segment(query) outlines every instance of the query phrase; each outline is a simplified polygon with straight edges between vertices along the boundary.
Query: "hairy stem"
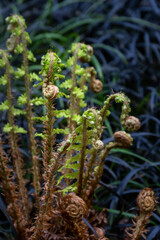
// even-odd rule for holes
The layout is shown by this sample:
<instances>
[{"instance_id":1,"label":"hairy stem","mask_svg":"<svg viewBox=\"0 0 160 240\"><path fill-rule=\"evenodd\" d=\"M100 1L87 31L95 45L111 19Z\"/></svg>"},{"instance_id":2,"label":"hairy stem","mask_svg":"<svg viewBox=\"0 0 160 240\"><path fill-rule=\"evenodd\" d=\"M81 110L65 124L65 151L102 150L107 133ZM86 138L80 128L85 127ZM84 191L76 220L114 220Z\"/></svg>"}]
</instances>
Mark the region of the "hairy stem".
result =
<instances>
[{"instance_id":1,"label":"hairy stem","mask_svg":"<svg viewBox=\"0 0 160 240\"><path fill-rule=\"evenodd\" d=\"M90 155L90 159L88 161L88 166L86 170L86 174L84 178L83 185L83 186L84 191L87 184L87 182L91 176L93 172L93 169L95 161L97 157L97 150L94 149L91 156Z\"/></svg>"},{"instance_id":2,"label":"hairy stem","mask_svg":"<svg viewBox=\"0 0 160 240\"><path fill-rule=\"evenodd\" d=\"M17 229L20 230L22 226L21 227L21 222L20 222L22 214L19 207L18 208L17 201L19 197L17 192L16 194L16 186L14 182L12 180L11 173L12 169L9 169L7 165L8 160L6 156L5 156L2 148L3 144L0 136L0 176L2 183L2 185L4 190L5 196L7 202L12 205L12 212L11 217L13 218L17 225Z\"/></svg>"},{"instance_id":3,"label":"hairy stem","mask_svg":"<svg viewBox=\"0 0 160 240\"><path fill-rule=\"evenodd\" d=\"M24 214L26 218L27 220L29 216L29 203L27 191L25 187L25 185L23 175L24 175L23 172L22 167L23 167L21 155L19 151L17 141L17 137L15 133L14 132L14 124L13 105L12 101L11 84L10 65L7 55L3 52L4 57L6 62L5 72L7 77L7 98L9 106L8 116L8 120L11 127L12 125L12 129L9 134L9 139L11 147L11 154L13 158L19 185L19 188L21 195L24 207Z\"/></svg>"},{"instance_id":4,"label":"hairy stem","mask_svg":"<svg viewBox=\"0 0 160 240\"><path fill-rule=\"evenodd\" d=\"M81 197L82 191L83 175L84 168L85 156L86 149L87 135L86 120L87 119L83 119L83 123L82 136L83 136L82 139L82 146L81 153L80 164L79 175L78 180L77 195Z\"/></svg>"},{"instance_id":5,"label":"hairy stem","mask_svg":"<svg viewBox=\"0 0 160 240\"><path fill-rule=\"evenodd\" d=\"M25 82L26 94L27 99L26 108L26 116L28 124L28 128L30 143L31 156L33 165L33 182L35 190L35 197L37 202L38 202L39 190L40 192L39 174L38 159L36 151L36 145L34 137L34 133L35 131L33 126L32 113L31 105L30 92L30 83L28 67L27 47L27 42L23 25L21 22L21 20L19 20L22 30L22 35L23 51L22 56L23 54L23 64L25 73L24 78Z\"/></svg>"},{"instance_id":6,"label":"hairy stem","mask_svg":"<svg viewBox=\"0 0 160 240\"><path fill-rule=\"evenodd\" d=\"M54 121L53 116L54 116L53 109L53 100L49 99L47 101L47 120L45 124L46 133L46 137L44 143L43 154L43 158L45 170L49 169L48 168L48 166L52 158L53 154L53 145L54 141L53 126Z\"/></svg>"},{"instance_id":7,"label":"hairy stem","mask_svg":"<svg viewBox=\"0 0 160 240\"><path fill-rule=\"evenodd\" d=\"M122 109L121 117L121 121L125 119L130 111L129 103L129 99L122 93L116 93L111 95L110 95L105 102L105 104L102 109L101 111L102 123L105 119L107 114L107 112L109 109L109 107L112 101L115 100L119 103L122 103L123 104Z\"/></svg>"},{"instance_id":8,"label":"hairy stem","mask_svg":"<svg viewBox=\"0 0 160 240\"><path fill-rule=\"evenodd\" d=\"M72 119L73 119L73 117L75 113L75 94L74 96L73 91L77 83L77 80L76 67L78 59L78 54L79 46L78 44L74 52L74 59L72 69L72 86L70 94L71 103L70 104L71 115L70 120L70 124L69 122L70 126L69 124L70 133L72 133L75 127L74 125L75 125Z\"/></svg>"}]
</instances>

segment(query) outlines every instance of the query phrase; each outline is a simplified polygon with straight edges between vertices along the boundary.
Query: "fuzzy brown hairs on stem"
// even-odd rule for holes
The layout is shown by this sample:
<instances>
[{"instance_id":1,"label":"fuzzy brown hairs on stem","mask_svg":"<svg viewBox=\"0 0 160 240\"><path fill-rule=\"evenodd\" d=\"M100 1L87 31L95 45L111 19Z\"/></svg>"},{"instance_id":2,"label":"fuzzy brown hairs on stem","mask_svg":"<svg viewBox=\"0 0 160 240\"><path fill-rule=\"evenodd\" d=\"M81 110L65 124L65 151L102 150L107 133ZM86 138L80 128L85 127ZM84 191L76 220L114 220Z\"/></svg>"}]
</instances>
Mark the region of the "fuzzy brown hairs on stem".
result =
<instances>
[{"instance_id":1,"label":"fuzzy brown hairs on stem","mask_svg":"<svg viewBox=\"0 0 160 240\"><path fill-rule=\"evenodd\" d=\"M130 239L135 240L139 240L142 236L145 240L146 238L145 233L149 232L148 231L146 228L146 223L147 225L148 221L152 214L152 212L153 210L154 212L157 201L156 202L155 192L150 188L144 188L139 194L137 198L137 203L140 213L140 215L135 217L135 218L136 219L132 220L133 224L133 227L132 227L127 230L127 234Z\"/></svg>"}]
</instances>

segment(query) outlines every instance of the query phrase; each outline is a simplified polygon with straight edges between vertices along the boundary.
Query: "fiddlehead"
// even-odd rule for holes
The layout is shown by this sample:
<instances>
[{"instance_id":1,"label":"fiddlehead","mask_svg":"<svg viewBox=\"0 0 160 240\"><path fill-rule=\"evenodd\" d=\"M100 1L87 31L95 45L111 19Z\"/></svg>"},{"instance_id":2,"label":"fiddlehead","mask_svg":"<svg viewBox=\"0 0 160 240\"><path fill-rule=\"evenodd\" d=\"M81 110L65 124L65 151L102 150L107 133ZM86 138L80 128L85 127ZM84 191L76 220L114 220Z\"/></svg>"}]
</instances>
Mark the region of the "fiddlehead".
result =
<instances>
[{"instance_id":1,"label":"fiddlehead","mask_svg":"<svg viewBox=\"0 0 160 240\"><path fill-rule=\"evenodd\" d=\"M90 69L89 67L90 77L90 86L92 91L96 93L97 93L101 92L103 87L103 83L99 80L95 78L96 74L96 72L94 68L92 66Z\"/></svg>"},{"instance_id":2,"label":"fiddlehead","mask_svg":"<svg viewBox=\"0 0 160 240\"><path fill-rule=\"evenodd\" d=\"M150 188L146 188L142 190L139 194L137 198L137 204L139 209L141 213L146 213L146 214L152 211L154 211L156 205L156 201L155 192Z\"/></svg>"},{"instance_id":3,"label":"fiddlehead","mask_svg":"<svg viewBox=\"0 0 160 240\"><path fill-rule=\"evenodd\" d=\"M60 206L60 212L68 227L73 233L74 234L78 233L78 236L83 240L88 240L90 239L88 233L88 228L84 222L83 223L82 217L84 217L87 213L87 207L85 202L79 197L72 193L69 193L69 194L63 197L60 201L59 208Z\"/></svg>"},{"instance_id":4,"label":"fiddlehead","mask_svg":"<svg viewBox=\"0 0 160 240\"><path fill-rule=\"evenodd\" d=\"M73 193L69 193L69 194L63 197L60 201L60 203L61 215L67 220L78 222L79 221L86 215L87 211L87 207L84 201L79 197Z\"/></svg>"},{"instance_id":5,"label":"fiddlehead","mask_svg":"<svg viewBox=\"0 0 160 240\"><path fill-rule=\"evenodd\" d=\"M133 240L139 240L141 236L145 239L146 239L145 234L147 232L146 225L147 224L149 219L152 214L151 212L154 211L157 201L156 202L155 192L150 188L144 188L139 194L137 198L137 203L140 213L140 215L135 217L135 220L132 220L133 224L133 227L129 228L126 232L129 238L130 238Z\"/></svg>"},{"instance_id":6,"label":"fiddlehead","mask_svg":"<svg viewBox=\"0 0 160 240\"><path fill-rule=\"evenodd\" d=\"M96 140L93 144L93 148L96 150L102 150L104 147L104 143L100 140Z\"/></svg>"},{"instance_id":7,"label":"fiddlehead","mask_svg":"<svg viewBox=\"0 0 160 240\"><path fill-rule=\"evenodd\" d=\"M48 100L52 100L56 98L58 96L59 92L59 88L57 86L50 84L45 86L45 83L43 86L43 93L44 97L48 99Z\"/></svg>"},{"instance_id":8,"label":"fiddlehead","mask_svg":"<svg viewBox=\"0 0 160 240\"><path fill-rule=\"evenodd\" d=\"M140 127L141 124L140 123L139 119L133 116L130 116L126 117L126 118L123 124L124 129L129 132L138 131Z\"/></svg>"},{"instance_id":9,"label":"fiddlehead","mask_svg":"<svg viewBox=\"0 0 160 240\"><path fill-rule=\"evenodd\" d=\"M119 131L115 132L113 136L115 141L116 142L122 145L122 147L126 148L131 146L132 144L133 139L132 138L130 135L131 134L128 134L124 131Z\"/></svg>"}]
</instances>

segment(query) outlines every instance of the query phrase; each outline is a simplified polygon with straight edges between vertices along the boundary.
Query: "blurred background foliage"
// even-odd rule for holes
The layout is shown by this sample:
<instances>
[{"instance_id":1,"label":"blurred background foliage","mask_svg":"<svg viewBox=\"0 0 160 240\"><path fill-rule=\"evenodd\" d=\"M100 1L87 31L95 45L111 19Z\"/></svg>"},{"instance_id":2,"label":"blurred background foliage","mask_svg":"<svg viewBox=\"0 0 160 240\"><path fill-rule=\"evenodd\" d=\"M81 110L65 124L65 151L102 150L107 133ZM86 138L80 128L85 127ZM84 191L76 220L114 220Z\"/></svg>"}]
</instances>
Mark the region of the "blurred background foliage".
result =
<instances>
[{"instance_id":1,"label":"blurred background foliage","mask_svg":"<svg viewBox=\"0 0 160 240\"><path fill-rule=\"evenodd\" d=\"M86 98L89 107L102 105L106 96L114 92L124 91L131 100L132 114L140 119L141 123L141 129L136 133L131 134L134 139L133 147L129 150L119 149L114 150L108 157L104 168L104 173L100 183L101 187L96 191L94 204L97 209L107 207L109 223L107 228L110 239L120 239L124 237L123 233L125 228L131 224L131 221L127 219L136 213L136 197L139 190L147 186L152 187L158 196L160 192L160 117L160 10L160 1L152 0L63 0L50 0L46 1L38 0L19 0L15 1L0 0L0 44L1 48L5 48L5 44L8 34L6 30L5 18L14 13L20 14L25 18L32 41L32 43L30 47L37 59L36 63L30 65L30 69L38 72L40 69L40 58L44 54L51 48L65 61L69 55L67 51L70 47L72 42L84 42L93 46L95 55L92 60L92 63L95 67L98 73L98 78L102 80L104 84L103 91L98 94L92 93L90 90ZM105 122L106 130L103 136L104 144L112 139L113 132L121 129L119 121L120 107L113 104L111 116ZM149 227L150 229L147 240L160 239L160 218L158 215L160 212L159 206ZM23 84L17 82L16 94L18 95L17 91L21 92ZM6 114L2 114L1 122L5 121ZM4 99L4 93L0 92L0 99Z\"/></svg>"}]
</instances>

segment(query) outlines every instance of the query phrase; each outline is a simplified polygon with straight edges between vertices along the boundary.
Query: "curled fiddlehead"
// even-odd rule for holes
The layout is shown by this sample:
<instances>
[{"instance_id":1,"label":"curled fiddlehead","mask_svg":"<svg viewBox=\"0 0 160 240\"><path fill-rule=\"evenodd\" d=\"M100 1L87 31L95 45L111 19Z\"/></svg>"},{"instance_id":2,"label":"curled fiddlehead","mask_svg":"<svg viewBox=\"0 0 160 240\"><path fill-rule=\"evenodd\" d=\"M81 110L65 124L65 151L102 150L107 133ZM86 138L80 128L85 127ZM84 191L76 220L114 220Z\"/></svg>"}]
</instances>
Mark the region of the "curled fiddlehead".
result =
<instances>
[{"instance_id":1,"label":"curled fiddlehead","mask_svg":"<svg viewBox=\"0 0 160 240\"><path fill-rule=\"evenodd\" d=\"M99 80L95 78L96 74L96 72L94 68L92 66L90 69L90 86L92 91L96 93L97 93L101 92L103 87L103 83Z\"/></svg>"},{"instance_id":2,"label":"curled fiddlehead","mask_svg":"<svg viewBox=\"0 0 160 240\"><path fill-rule=\"evenodd\" d=\"M104 147L104 143L100 140L98 140L94 142L93 145L94 149L98 150L102 150Z\"/></svg>"},{"instance_id":3,"label":"curled fiddlehead","mask_svg":"<svg viewBox=\"0 0 160 240\"><path fill-rule=\"evenodd\" d=\"M76 222L81 220L83 216L85 216L87 212L87 207L85 203L81 198L76 195L72 193L69 193L69 194L63 197L60 202L60 207L62 216L66 219L67 219L71 221L76 221Z\"/></svg>"},{"instance_id":4,"label":"curled fiddlehead","mask_svg":"<svg viewBox=\"0 0 160 240\"><path fill-rule=\"evenodd\" d=\"M141 124L140 123L139 119L133 116L128 116L125 120L123 125L126 131L132 132L133 131L138 131L140 127Z\"/></svg>"},{"instance_id":5,"label":"curled fiddlehead","mask_svg":"<svg viewBox=\"0 0 160 240\"><path fill-rule=\"evenodd\" d=\"M119 143L124 147L130 147L132 144L133 139L132 138L130 135L131 134L128 134L124 131L118 131L116 132L115 132L113 136L115 141L115 142Z\"/></svg>"},{"instance_id":6,"label":"curled fiddlehead","mask_svg":"<svg viewBox=\"0 0 160 240\"><path fill-rule=\"evenodd\" d=\"M137 198L137 204L139 209L141 213L148 213L154 210L156 205L156 201L155 192L150 188L146 188L142 190L139 194Z\"/></svg>"},{"instance_id":7,"label":"curled fiddlehead","mask_svg":"<svg viewBox=\"0 0 160 240\"><path fill-rule=\"evenodd\" d=\"M151 212L154 210L157 202L156 200L155 193L151 188L144 188L139 194L137 198L137 204L140 211L140 215L135 217L135 220L132 220L133 224L133 227L129 228L126 232L129 238L127 239L138 240L139 240L141 236L145 239L146 239L145 233L149 230L146 229L146 224L147 224L149 219L152 214Z\"/></svg>"},{"instance_id":8,"label":"curled fiddlehead","mask_svg":"<svg viewBox=\"0 0 160 240\"><path fill-rule=\"evenodd\" d=\"M55 99L58 95L59 91L59 88L57 86L51 84L47 85L48 86L43 85L43 93L44 97L50 100L51 100Z\"/></svg>"},{"instance_id":9,"label":"curled fiddlehead","mask_svg":"<svg viewBox=\"0 0 160 240\"><path fill-rule=\"evenodd\" d=\"M79 238L83 240L89 240L88 229L87 225L83 222L82 218L87 214L87 208L86 204L83 199L82 199L78 196L76 194L70 193L69 194L63 197L60 201L59 208L60 206L60 212L68 227L73 233L77 235L77 232L79 237Z\"/></svg>"}]
</instances>

